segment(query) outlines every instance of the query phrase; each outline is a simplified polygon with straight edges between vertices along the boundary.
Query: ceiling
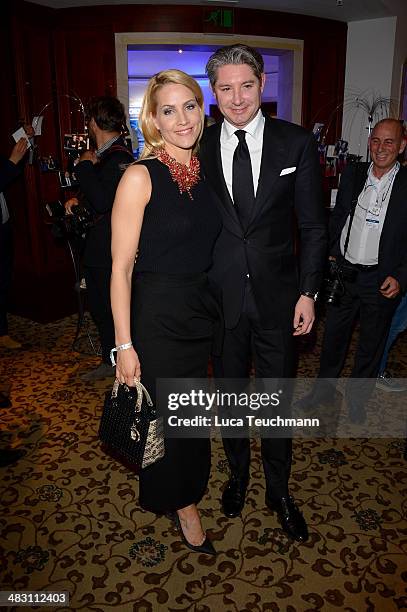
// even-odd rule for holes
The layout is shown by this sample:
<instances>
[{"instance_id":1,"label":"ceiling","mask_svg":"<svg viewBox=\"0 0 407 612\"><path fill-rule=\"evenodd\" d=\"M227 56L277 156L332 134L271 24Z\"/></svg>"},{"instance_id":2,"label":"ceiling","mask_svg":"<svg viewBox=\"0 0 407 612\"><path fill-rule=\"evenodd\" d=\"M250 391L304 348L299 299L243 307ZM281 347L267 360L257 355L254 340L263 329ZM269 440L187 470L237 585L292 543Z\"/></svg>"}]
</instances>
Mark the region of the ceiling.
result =
<instances>
[{"instance_id":1,"label":"ceiling","mask_svg":"<svg viewBox=\"0 0 407 612\"><path fill-rule=\"evenodd\" d=\"M206 63L215 48L204 51L196 51L193 45L181 45L186 52L181 54L172 46L172 50L162 50L160 45L156 45L154 49L151 49L152 45L144 46L137 46L137 49L130 48L127 52L128 64L128 72L129 78L143 78L148 79L154 74L170 66L184 71L198 79L206 79L205 68ZM269 53L262 52L265 66L265 72L270 80L272 74L278 73L279 66L279 62L278 58L270 48Z\"/></svg>"},{"instance_id":2,"label":"ceiling","mask_svg":"<svg viewBox=\"0 0 407 612\"><path fill-rule=\"evenodd\" d=\"M82 7L100 5L151 4L161 4L196 5L217 7L222 6L270 10L308 15L342 21L346 22L387 17L405 13L407 0L223 0L198 0L194 1L188 0L101 0L28 0L31 2L57 9L75 7Z\"/></svg>"}]
</instances>

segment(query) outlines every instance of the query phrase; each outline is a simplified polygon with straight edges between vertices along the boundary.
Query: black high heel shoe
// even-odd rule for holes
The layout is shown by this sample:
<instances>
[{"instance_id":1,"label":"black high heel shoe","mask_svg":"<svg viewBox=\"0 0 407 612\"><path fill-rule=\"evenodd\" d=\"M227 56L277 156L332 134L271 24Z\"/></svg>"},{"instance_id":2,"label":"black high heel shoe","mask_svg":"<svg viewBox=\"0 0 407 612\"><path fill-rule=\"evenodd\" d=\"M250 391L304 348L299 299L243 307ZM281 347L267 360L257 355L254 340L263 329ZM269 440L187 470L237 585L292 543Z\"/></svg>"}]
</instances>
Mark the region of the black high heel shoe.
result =
<instances>
[{"instance_id":1,"label":"black high heel shoe","mask_svg":"<svg viewBox=\"0 0 407 612\"><path fill-rule=\"evenodd\" d=\"M206 535L204 542L200 545L194 545L188 542L182 529L181 523L177 512L174 512L171 516L172 520L174 521L175 525L180 533L183 541L186 546L191 550L195 552L200 553L211 555L216 555L216 551L208 537Z\"/></svg>"}]
</instances>

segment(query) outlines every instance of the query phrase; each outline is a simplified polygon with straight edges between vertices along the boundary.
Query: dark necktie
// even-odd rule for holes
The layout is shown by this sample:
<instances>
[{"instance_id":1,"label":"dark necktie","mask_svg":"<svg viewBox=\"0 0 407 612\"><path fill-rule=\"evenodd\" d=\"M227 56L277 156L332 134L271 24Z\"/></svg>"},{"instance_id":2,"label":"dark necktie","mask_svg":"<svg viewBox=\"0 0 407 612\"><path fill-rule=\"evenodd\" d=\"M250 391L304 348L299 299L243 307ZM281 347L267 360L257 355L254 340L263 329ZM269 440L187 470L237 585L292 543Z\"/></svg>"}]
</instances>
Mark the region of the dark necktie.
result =
<instances>
[{"instance_id":1,"label":"dark necktie","mask_svg":"<svg viewBox=\"0 0 407 612\"><path fill-rule=\"evenodd\" d=\"M249 150L245 139L246 133L244 130L237 130L235 133L239 141L234 153L233 160L232 183L233 200L243 229L247 229L249 222L255 198L253 182L252 168Z\"/></svg>"}]
</instances>

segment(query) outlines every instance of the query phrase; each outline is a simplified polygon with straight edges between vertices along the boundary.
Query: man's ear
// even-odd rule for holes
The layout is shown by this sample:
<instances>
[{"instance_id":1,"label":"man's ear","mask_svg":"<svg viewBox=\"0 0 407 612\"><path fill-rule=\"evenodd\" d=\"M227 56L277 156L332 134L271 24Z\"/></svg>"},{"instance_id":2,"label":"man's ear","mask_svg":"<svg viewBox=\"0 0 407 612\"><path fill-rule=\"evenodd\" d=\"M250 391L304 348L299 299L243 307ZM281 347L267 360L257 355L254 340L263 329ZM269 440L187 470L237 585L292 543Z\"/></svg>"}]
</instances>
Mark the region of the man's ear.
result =
<instances>
[{"instance_id":1,"label":"man's ear","mask_svg":"<svg viewBox=\"0 0 407 612\"><path fill-rule=\"evenodd\" d=\"M261 77L261 81L260 86L261 92L262 94L265 86L266 81L266 77L265 73L262 73Z\"/></svg>"}]
</instances>

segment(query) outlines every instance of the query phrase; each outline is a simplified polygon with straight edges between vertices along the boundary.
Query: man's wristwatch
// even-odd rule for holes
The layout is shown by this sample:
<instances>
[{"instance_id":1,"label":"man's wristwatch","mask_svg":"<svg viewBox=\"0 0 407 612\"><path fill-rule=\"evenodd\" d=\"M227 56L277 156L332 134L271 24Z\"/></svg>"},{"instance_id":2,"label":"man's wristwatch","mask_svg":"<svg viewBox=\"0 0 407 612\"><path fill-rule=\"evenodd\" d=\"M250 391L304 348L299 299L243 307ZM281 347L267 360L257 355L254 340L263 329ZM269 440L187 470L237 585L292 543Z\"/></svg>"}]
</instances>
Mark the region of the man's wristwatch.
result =
<instances>
[{"instance_id":1,"label":"man's wristwatch","mask_svg":"<svg viewBox=\"0 0 407 612\"><path fill-rule=\"evenodd\" d=\"M318 296L318 292L303 291L301 291L301 295L303 295L307 297L311 298L315 301L316 301Z\"/></svg>"}]
</instances>

